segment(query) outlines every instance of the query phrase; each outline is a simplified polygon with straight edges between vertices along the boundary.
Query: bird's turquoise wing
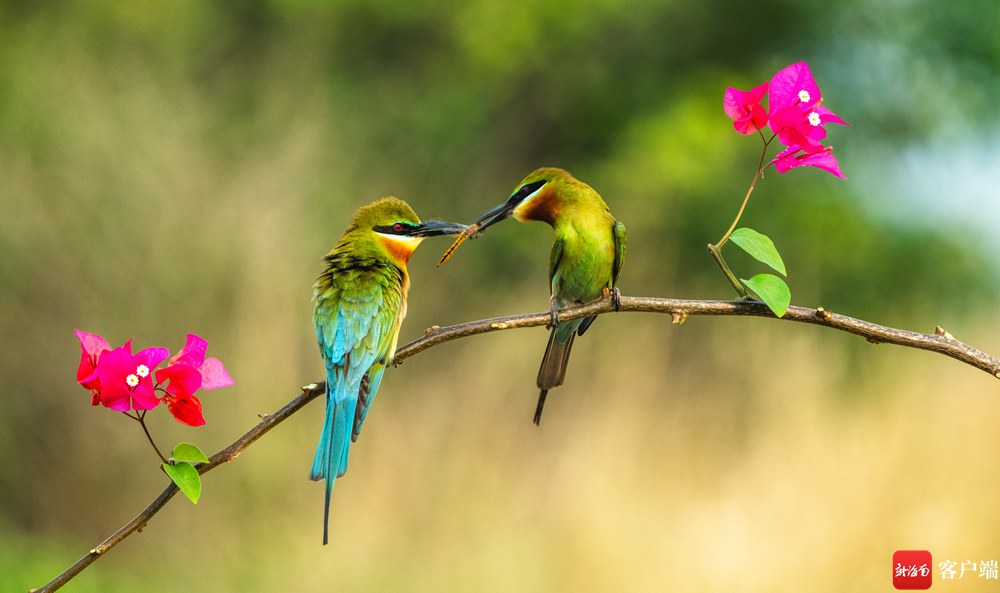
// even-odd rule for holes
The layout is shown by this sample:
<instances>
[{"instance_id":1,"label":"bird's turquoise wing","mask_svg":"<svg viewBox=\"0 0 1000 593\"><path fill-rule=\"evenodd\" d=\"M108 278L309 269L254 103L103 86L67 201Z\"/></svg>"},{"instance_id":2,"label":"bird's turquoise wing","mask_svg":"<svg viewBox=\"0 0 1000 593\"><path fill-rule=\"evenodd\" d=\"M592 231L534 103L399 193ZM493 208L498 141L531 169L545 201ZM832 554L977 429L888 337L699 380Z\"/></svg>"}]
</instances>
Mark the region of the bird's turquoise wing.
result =
<instances>
[{"instance_id":1,"label":"bird's turquoise wing","mask_svg":"<svg viewBox=\"0 0 1000 593\"><path fill-rule=\"evenodd\" d=\"M358 398L358 403L353 420L352 441L357 440L369 409L379 388L383 374L388 364L392 362L399 330L402 319L399 292L385 290L383 294L383 306L373 320L366 347L376 354L376 360L366 372L361 382Z\"/></svg>"},{"instance_id":2,"label":"bird's turquoise wing","mask_svg":"<svg viewBox=\"0 0 1000 593\"><path fill-rule=\"evenodd\" d=\"M375 282L360 282L358 277L347 277L318 296L314 317L317 336L326 367L327 383L327 416L310 477L315 480L341 476L346 472L349 446L355 431L356 415L365 413L372 400L377 382L372 381L376 376L380 379L387 355L387 334L392 335L396 324L386 321L398 314L399 298ZM359 411L359 400L365 387L366 391Z\"/></svg>"}]
</instances>

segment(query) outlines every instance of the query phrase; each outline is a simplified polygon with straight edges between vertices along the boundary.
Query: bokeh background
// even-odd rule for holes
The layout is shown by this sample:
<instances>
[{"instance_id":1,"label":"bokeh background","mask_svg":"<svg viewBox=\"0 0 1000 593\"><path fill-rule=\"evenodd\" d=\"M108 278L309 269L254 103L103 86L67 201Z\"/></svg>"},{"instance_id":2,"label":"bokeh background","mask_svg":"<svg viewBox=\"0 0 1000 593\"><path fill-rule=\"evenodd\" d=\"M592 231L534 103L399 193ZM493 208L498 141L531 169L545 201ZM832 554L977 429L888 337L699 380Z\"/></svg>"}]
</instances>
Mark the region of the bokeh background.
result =
<instances>
[{"instance_id":1,"label":"bokeh background","mask_svg":"<svg viewBox=\"0 0 1000 593\"><path fill-rule=\"evenodd\" d=\"M733 218L759 156L760 141L736 135L721 108L726 85L749 88L795 60L809 62L830 108L854 125L829 131L848 181L811 169L764 176L743 222L773 237L786 260L794 302L930 333L936 324L993 354L1000 352L997 176L1000 172L1000 9L994 0L684 2L669 0L255 1L181 2L0 2L0 333L0 590L40 587L144 507L166 483L137 425L91 403L74 376L79 354L73 328L104 334L111 342L179 349L188 330L205 335L238 384L203 396L208 425L193 430L159 411L150 416L152 431L166 448L183 439L217 451L323 374L310 324L312 280L356 207L390 193L407 199L423 217L468 221L505 198L523 176L541 164L565 167L595 187L629 228L629 253L620 286L626 295L730 299L732 291L705 252ZM322 486L305 480L324 412L315 402L207 479L198 506L177 498L146 527L66 586L69 591L889 591L891 554L897 549L930 549L937 560L1000 560L999 383L988 375L939 355L884 346L821 328L755 319L692 318L678 328L665 316L632 313L603 317L577 345L566 384L551 395L542 427L533 427L534 379L546 337L542 329L495 333L434 347L388 373L345 477L335 488L330 546L321 546ZM548 227L510 223L467 245L443 268L433 266L448 241L427 241L411 262L413 289L401 344L431 326L547 308ZM729 249L732 264L743 278L764 269ZM967 574L949 590L974 591L997 585Z\"/></svg>"}]
</instances>

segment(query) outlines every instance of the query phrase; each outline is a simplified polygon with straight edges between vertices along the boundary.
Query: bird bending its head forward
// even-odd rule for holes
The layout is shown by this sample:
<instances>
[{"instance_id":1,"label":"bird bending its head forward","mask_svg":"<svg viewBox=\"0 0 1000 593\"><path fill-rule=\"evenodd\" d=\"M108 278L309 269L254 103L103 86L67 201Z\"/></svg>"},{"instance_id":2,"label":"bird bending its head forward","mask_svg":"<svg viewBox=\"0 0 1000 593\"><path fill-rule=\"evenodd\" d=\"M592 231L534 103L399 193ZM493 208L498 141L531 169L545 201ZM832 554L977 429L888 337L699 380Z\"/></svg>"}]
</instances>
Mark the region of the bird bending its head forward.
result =
<instances>
[{"instance_id":1,"label":"bird bending its head forward","mask_svg":"<svg viewBox=\"0 0 1000 593\"><path fill-rule=\"evenodd\" d=\"M563 383L574 337L583 334L595 320L594 316L559 323L557 312L561 309L594 301L609 291L616 295L615 289L624 261L626 241L624 224L614 218L605 202L595 190L563 169L547 167L535 170L520 182L505 202L486 213L472 225L477 233L496 223L511 217L523 222L542 221L553 227L554 241L550 256L550 309L553 325L537 379L537 385L540 391L534 422L539 423L548 390Z\"/></svg>"}]
</instances>

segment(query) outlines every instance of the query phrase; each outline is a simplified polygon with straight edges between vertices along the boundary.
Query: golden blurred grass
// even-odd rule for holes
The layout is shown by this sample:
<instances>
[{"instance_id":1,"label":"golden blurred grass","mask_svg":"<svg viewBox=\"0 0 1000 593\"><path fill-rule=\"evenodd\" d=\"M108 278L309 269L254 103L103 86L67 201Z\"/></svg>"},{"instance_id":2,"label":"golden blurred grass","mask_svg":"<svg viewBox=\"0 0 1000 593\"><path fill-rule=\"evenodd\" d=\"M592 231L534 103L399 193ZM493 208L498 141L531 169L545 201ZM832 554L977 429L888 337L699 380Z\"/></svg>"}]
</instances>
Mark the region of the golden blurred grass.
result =
<instances>
[{"instance_id":1,"label":"golden blurred grass","mask_svg":"<svg viewBox=\"0 0 1000 593\"><path fill-rule=\"evenodd\" d=\"M578 346L567 384L555 391L541 427L532 427L533 375L545 334L529 330L472 338L424 352L388 374L365 431L352 451L351 471L335 486L331 545L320 546L321 487L304 480L322 413L320 405L310 406L246 452L236 463L209 474L199 506L175 500L148 528L78 578L79 590L126 584L138 574L147 575L150 591L209 587L214 590L505 591L801 590L887 590L891 552L904 548L930 549L937 559L990 559L998 544L993 494L1000 483L991 448L1000 411L992 379L940 357L886 346L850 345L876 361L877 370L852 374L848 360L828 343L855 339L758 320L691 320L680 329L655 316L626 315L602 319ZM142 492L110 493L99 504L119 507L124 520L158 490L163 479L151 477ZM96 542L100 527L88 538L49 535L80 553ZM726 347L681 354L690 338ZM754 345L735 357L729 343L735 335ZM142 474L156 474L151 464L130 463ZM969 581L962 590L979 590L983 583ZM696 370L683 366L690 358L702 361ZM235 369L252 362L234 359Z\"/></svg>"}]
</instances>

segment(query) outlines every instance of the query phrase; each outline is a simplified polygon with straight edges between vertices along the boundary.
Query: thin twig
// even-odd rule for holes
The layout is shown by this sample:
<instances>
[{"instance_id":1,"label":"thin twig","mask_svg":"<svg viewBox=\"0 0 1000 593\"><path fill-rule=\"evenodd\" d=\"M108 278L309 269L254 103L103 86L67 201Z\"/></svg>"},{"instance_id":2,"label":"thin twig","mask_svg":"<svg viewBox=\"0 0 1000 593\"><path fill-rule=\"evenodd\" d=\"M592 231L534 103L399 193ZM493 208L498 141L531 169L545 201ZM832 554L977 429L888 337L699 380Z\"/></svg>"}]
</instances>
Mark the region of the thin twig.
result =
<instances>
[{"instance_id":1,"label":"thin twig","mask_svg":"<svg viewBox=\"0 0 1000 593\"><path fill-rule=\"evenodd\" d=\"M823 326L864 337L869 343L888 343L943 354L1000 378L1000 360L958 340L938 326L932 335L893 328L819 309L791 306L781 319ZM776 319L768 307L761 302L746 300L729 301L693 300L621 296L620 311L661 313L671 315L674 323L682 323L688 316L750 316ZM421 337L398 348L394 360L396 364L436 345L463 337L509 329L543 326L550 322L550 312L507 316L475 321L444 327L432 327ZM172 481L149 506L45 586L30 592L45 593L55 591L128 536L141 529L179 491ZM319 382L302 387L302 393L278 411L263 418L261 422L227 447L211 456L209 463L197 465L199 473L203 474L235 458L255 441L325 391L325 383ZM593 303L560 311L559 317L562 321L614 312L614 305L609 297Z\"/></svg>"},{"instance_id":2,"label":"thin twig","mask_svg":"<svg viewBox=\"0 0 1000 593\"><path fill-rule=\"evenodd\" d=\"M168 459L163 454L155 442L144 420L145 414L147 410L142 410L141 412L137 413L135 417L141 426L149 442L163 463L164 464L169 464Z\"/></svg>"}]
</instances>

